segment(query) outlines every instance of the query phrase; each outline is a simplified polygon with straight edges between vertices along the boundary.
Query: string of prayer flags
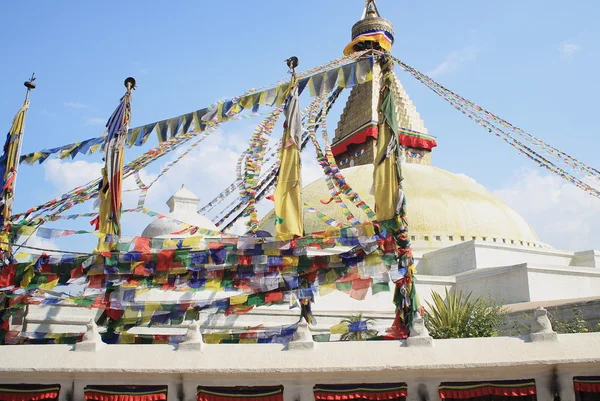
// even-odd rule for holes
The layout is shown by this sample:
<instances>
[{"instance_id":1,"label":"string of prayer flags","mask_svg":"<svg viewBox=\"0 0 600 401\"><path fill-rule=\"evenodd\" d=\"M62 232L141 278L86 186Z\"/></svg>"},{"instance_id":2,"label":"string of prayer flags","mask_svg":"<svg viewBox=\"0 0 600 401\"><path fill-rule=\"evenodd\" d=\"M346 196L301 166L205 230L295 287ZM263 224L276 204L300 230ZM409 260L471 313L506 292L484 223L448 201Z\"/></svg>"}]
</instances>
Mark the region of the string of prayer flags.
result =
<instances>
[{"instance_id":1,"label":"string of prayer flags","mask_svg":"<svg viewBox=\"0 0 600 401\"><path fill-rule=\"evenodd\" d=\"M480 106L444 87L429 77L396 58L392 58L396 63L415 78L426 86L456 109L479 125L511 146L541 167L569 182L591 195L600 198L600 171L563 152L551 145L513 125Z\"/></svg>"},{"instance_id":2,"label":"string of prayer flags","mask_svg":"<svg viewBox=\"0 0 600 401\"><path fill-rule=\"evenodd\" d=\"M129 147L143 145L154 132L159 143L182 134L186 134L191 128L198 133L206 130L210 122L220 122L240 118L236 116L246 109L256 113L259 106L282 106L284 101L283 95L290 84L283 83L274 87L259 91L251 92L233 99L219 102L209 107L175 117L130 129L127 134L127 143ZM373 58L358 59L359 54L351 57L343 57L322 67L318 67L308 74L299 74L299 92L302 93L307 87L312 97L319 96L332 90L336 87L351 88L372 79ZM98 150L105 141L105 137L101 136L59 147L26 154L20 157L20 162L29 164L42 163L53 155L57 155L61 158L74 158L80 154L91 154Z\"/></svg>"}]
</instances>

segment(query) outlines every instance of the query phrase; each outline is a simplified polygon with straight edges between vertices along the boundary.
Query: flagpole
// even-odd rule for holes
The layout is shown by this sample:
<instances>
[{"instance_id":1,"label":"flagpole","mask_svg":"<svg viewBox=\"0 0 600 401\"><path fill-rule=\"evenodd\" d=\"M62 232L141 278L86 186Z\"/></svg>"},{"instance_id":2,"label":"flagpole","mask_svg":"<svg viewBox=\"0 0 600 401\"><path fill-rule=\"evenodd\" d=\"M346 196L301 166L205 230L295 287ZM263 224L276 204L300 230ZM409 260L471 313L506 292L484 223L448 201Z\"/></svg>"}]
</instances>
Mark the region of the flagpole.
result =
<instances>
[{"instance_id":1,"label":"flagpole","mask_svg":"<svg viewBox=\"0 0 600 401\"><path fill-rule=\"evenodd\" d=\"M15 197L15 192L17 176L23 140L25 121L29 104L29 97L31 90L36 89L35 80L35 74L32 74L31 78L23 84L27 89L26 96L23 104L15 116L10 130L7 136L0 162L0 208L1 212L0 221L0 250L3 260L10 263L14 262L14 258L12 254L12 244L14 240L11 235L11 222L10 220Z\"/></svg>"},{"instance_id":2,"label":"flagpole","mask_svg":"<svg viewBox=\"0 0 600 401\"><path fill-rule=\"evenodd\" d=\"M131 116L131 102L132 92L136 87L136 80L129 76L124 83L126 91L118 106L109 119L106 125L107 129L107 135L104 147L105 157L105 165L102 171L102 181L99 189L100 209L97 219L92 222L100 233L98 246L96 251L100 253L113 251L117 245L117 237L122 234L121 222L122 204L122 188L124 153ZM109 241L105 241L108 235L115 236Z\"/></svg>"},{"instance_id":3,"label":"flagpole","mask_svg":"<svg viewBox=\"0 0 600 401\"><path fill-rule=\"evenodd\" d=\"M25 110L25 114L23 118L23 122L21 139L18 143L18 148L17 152L18 158L20 158L23 142L23 138L25 122L25 119L29 105L29 97L32 90L36 88L34 81L36 80L34 72L31 77L28 81L24 81L24 85L27 89L24 104L27 104L27 110ZM20 160L17 160L15 167L15 178L13 182L13 187L16 187L17 176L16 172L20 163Z\"/></svg>"}]
</instances>

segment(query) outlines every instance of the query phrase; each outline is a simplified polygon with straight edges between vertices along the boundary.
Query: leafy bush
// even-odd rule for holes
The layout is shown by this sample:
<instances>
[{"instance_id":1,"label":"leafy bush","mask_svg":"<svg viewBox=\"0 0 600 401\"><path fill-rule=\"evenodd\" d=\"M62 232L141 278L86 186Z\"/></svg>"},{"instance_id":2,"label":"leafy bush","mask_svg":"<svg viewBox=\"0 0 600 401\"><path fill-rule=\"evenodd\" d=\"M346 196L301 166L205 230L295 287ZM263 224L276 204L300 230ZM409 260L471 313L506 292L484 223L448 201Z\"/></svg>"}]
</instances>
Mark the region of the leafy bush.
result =
<instances>
[{"instance_id":1,"label":"leafy bush","mask_svg":"<svg viewBox=\"0 0 600 401\"><path fill-rule=\"evenodd\" d=\"M432 292L433 305L426 301L428 311L425 315L425 324L432 337L438 339L485 337L497 336L497 330L503 323L507 313L499 302L493 299L478 297L473 299L470 293L464 297L462 291L455 291L449 292L446 288L444 300L437 292Z\"/></svg>"},{"instance_id":2,"label":"leafy bush","mask_svg":"<svg viewBox=\"0 0 600 401\"><path fill-rule=\"evenodd\" d=\"M553 330L559 334L581 333L594 332L600 332L600 323L598 323L594 326L584 320L583 316L580 310L576 308L572 308L573 318L572 320L562 320L555 316L556 311L549 311L548 316L552 325ZM526 335L530 333L530 324L532 317L529 313L523 313L521 321L517 320L513 321L512 330L509 335Z\"/></svg>"},{"instance_id":3,"label":"leafy bush","mask_svg":"<svg viewBox=\"0 0 600 401\"><path fill-rule=\"evenodd\" d=\"M572 311L574 316L572 320L568 321L556 319L551 313L548 314L554 331L560 334L581 333L589 332L590 331L586 322L583 318L582 312L575 308L573 308Z\"/></svg>"}]
</instances>

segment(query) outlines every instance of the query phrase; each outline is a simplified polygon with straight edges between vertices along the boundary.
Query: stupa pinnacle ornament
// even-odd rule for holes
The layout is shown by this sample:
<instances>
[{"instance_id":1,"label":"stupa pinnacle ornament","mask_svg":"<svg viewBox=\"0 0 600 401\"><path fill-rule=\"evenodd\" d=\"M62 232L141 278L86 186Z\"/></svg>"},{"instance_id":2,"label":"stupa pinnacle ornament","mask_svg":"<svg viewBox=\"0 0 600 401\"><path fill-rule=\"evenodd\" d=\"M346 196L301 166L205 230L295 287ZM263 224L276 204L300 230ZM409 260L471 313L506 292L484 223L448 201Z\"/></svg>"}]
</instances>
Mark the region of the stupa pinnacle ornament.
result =
<instances>
[{"instance_id":1,"label":"stupa pinnacle ornament","mask_svg":"<svg viewBox=\"0 0 600 401\"><path fill-rule=\"evenodd\" d=\"M373 163L375 142L378 134L378 112L382 75L379 63L374 64L372 81L357 86L353 88L337 127L332 145L332 151L340 168L344 168ZM410 163L429 164L431 149L437 145L436 138L429 135L420 116L398 78L394 75L392 87L399 131L399 141L402 146L402 161ZM352 28L352 42L345 47L344 54L348 55L359 51L372 50L375 56L390 52L394 41L393 24L381 16L374 0L367 0L362 17Z\"/></svg>"},{"instance_id":2,"label":"stupa pinnacle ornament","mask_svg":"<svg viewBox=\"0 0 600 401\"><path fill-rule=\"evenodd\" d=\"M375 0L367 0L361 19L352 28L352 41L346 47L344 51L345 56L356 52L371 49L382 51L389 52L394 42L394 32L392 23L386 19L381 17L376 5Z\"/></svg>"}]
</instances>

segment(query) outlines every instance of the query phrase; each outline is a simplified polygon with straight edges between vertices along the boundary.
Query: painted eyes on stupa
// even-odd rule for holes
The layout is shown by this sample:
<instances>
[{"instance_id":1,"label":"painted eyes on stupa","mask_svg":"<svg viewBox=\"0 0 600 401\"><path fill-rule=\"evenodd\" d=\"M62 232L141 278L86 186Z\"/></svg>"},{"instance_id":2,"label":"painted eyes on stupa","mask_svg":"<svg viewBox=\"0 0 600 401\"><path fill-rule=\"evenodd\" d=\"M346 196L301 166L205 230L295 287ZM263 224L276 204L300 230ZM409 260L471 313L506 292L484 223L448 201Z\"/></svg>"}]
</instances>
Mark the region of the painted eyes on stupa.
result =
<instances>
[{"instance_id":1,"label":"painted eyes on stupa","mask_svg":"<svg viewBox=\"0 0 600 401\"><path fill-rule=\"evenodd\" d=\"M423 155L417 152L408 151L408 153L409 157L416 158L420 159L423 158Z\"/></svg>"},{"instance_id":2,"label":"painted eyes on stupa","mask_svg":"<svg viewBox=\"0 0 600 401\"><path fill-rule=\"evenodd\" d=\"M355 153L355 157L359 157L363 155L365 153L365 149L363 149L365 148L361 149L356 152Z\"/></svg>"}]
</instances>

